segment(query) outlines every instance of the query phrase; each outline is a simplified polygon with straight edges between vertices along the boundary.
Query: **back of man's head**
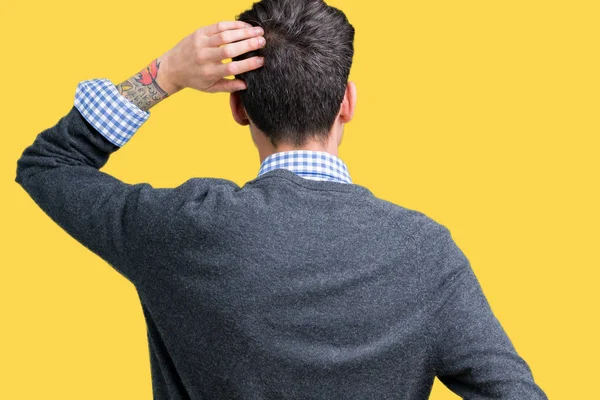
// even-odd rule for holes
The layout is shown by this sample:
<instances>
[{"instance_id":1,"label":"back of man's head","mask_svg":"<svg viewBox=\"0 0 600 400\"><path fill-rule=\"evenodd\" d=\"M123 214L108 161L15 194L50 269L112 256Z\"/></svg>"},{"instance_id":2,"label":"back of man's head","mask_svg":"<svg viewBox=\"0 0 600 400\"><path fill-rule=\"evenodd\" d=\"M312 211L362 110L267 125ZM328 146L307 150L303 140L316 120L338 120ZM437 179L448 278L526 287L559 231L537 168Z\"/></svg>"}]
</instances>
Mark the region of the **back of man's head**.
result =
<instances>
[{"instance_id":1,"label":"back of man's head","mask_svg":"<svg viewBox=\"0 0 600 400\"><path fill-rule=\"evenodd\" d=\"M253 4L252 8L239 15L237 19L263 28L266 45L258 51L247 53L234 59L235 61L258 55L264 56L264 67L236 76L246 82L247 89L240 92L241 101L250 119L269 139L274 146L285 144L303 147L310 138L325 140L338 114L346 89L354 52L354 29L342 11L328 5L322 0L263 0Z\"/></svg>"}]
</instances>

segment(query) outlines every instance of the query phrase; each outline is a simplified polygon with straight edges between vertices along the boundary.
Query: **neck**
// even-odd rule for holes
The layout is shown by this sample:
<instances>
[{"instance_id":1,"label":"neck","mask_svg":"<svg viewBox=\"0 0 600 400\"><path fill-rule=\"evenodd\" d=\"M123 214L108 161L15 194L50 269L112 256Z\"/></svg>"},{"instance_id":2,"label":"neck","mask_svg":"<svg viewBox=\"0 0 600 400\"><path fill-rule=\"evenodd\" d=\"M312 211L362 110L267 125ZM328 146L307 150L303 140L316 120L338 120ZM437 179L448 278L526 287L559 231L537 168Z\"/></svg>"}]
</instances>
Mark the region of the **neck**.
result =
<instances>
[{"instance_id":1,"label":"neck","mask_svg":"<svg viewBox=\"0 0 600 400\"><path fill-rule=\"evenodd\" d=\"M319 151L328 153L337 157L338 155L338 144L337 135L332 134L330 131L329 140L325 143L315 139L308 141L304 146L296 146L288 144L280 144L277 146L273 146L267 138L263 135L254 138L255 143L259 152L260 164L270 155L280 152L300 150Z\"/></svg>"}]
</instances>

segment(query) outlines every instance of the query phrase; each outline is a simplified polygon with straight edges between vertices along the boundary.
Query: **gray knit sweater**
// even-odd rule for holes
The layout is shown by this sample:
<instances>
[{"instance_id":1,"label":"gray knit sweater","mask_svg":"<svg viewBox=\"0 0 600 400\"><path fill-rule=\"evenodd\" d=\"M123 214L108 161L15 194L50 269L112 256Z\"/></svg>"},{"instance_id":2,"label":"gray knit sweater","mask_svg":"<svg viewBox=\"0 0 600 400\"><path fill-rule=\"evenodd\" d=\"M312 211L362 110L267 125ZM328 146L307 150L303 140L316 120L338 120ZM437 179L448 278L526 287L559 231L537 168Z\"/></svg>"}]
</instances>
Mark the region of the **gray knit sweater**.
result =
<instances>
[{"instance_id":1,"label":"gray knit sweater","mask_svg":"<svg viewBox=\"0 0 600 400\"><path fill-rule=\"evenodd\" d=\"M230 180L211 178L193 178L175 188L154 188L146 183L129 185L99 170L118 147L106 140L73 107L56 125L41 132L18 160L16 180L40 207L69 234L107 262L136 287L146 320L154 399L427 399L436 375L450 389L465 399L547 399L534 380L528 364L520 357L492 311L468 261L453 240L448 229L422 213L382 200L360 185L305 179L286 169L272 170L240 187Z\"/></svg>"}]
</instances>

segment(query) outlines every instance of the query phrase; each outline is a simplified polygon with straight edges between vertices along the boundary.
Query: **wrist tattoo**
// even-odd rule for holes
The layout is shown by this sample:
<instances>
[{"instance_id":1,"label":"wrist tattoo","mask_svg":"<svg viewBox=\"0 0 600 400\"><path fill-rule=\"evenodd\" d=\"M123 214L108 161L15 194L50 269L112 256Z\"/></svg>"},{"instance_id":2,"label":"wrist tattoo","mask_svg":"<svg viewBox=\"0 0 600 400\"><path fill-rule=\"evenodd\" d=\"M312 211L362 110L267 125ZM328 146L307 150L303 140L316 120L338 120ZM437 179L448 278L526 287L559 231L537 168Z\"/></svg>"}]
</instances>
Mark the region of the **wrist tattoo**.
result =
<instances>
[{"instance_id":1,"label":"wrist tattoo","mask_svg":"<svg viewBox=\"0 0 600 400\"><path fill-rule=\"evenodd\" d=\"M116 86L120 94L125 97L141 109L147 111L153 106L170 95L160 87L156 80L158 75L161 63L155 59L145 68L133 77L123 82Z\"/></svg>"}]
</instances>

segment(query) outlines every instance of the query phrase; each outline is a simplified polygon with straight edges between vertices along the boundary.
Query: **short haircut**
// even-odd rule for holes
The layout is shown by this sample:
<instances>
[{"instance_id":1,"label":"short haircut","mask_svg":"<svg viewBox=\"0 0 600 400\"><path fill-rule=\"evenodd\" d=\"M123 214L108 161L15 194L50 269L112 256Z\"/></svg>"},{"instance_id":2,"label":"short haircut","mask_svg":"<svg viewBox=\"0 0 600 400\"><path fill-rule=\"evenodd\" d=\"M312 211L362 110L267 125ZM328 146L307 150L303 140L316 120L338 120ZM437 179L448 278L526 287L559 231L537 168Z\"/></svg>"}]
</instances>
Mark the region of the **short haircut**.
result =
<instances>
[{"instance_id":1,"label":"short haircut","mask_svg":"<svg viewBox=\"0 0 600 400\"><path fill-rule=\"evenodd\" d=\"M284 143L299 146L305 145L312 137L324 144L341 106L346 89L354 52L354 29L342 11L326 4L323 0L262 0L253 4L252 8L239 15L237 19L263 28L266 45L262 48L234 58L235 61L258 55L264 57L265 62L263 67L235 76L245 81L247 88L240 92L241 101L249 117L260 130L266 134L274 147Z\"/></svg>"}]
</instances>

